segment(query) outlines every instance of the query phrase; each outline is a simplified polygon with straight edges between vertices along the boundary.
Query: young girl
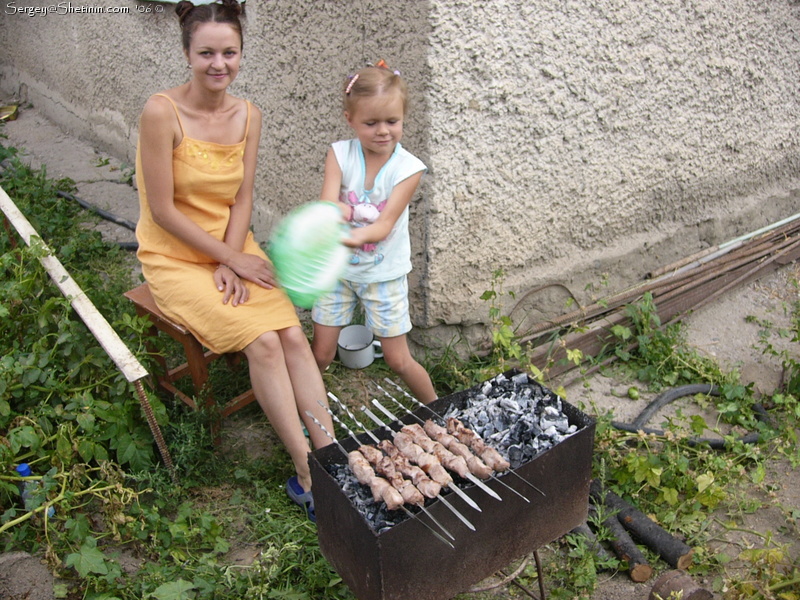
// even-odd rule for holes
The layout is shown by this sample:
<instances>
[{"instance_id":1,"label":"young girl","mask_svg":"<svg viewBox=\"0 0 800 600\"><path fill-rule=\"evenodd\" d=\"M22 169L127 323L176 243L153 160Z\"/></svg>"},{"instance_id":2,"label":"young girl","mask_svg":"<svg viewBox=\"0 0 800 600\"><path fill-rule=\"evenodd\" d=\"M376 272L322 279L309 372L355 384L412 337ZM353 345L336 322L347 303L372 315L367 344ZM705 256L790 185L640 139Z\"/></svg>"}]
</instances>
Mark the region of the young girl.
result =
<instances>
[{"instance_id":1,"label":"young girl","mask_svg":"<svg viewBox=\"0 0 800 600\"><path fill-rule=\"evenodd\" d=\"M332 432L334 425L320 402L326 402L326 393L307 340L291 301L275 283L271 264L249 231L253 202L253 189L262 119L259 109L227 91L239 71L242 49L241 7L236 0L197 6L184 0L175 5L181 26L184 55L190 74L189 81L151 96L141 113L136 171L140 200L140 219L137 227L138 257L156 303L168 317L186 326L207 348L219 353L242 351L247 357L252 386L257 400L289 452L297 473L285 484L289 497L315 518L308 459L309 445L303 431L303 420L316 448L331 442L306 414L308 410Z\"/></svg>"},{"instance_id":2,"label":"young girl","mask_svg":"<svg viewBox=\"0 0 800 600\"><path fill-rule=\"evenodd\" d=\"M429 375L410 353L406 336L412 327L409 314L407 274L411 270L408 205L426 169L425 164L400 146L407 103L407 87L399 72L390 70L381 60L377 65L361 69L347 81L344 87L344 115L356 138L334 143L327 153L321 199L339 203L345 218L351 225L350 237L343 243L355 249L350 264L332 293L318 300L312 311L314 326L312 349L319 367L323 372L335 357L340 329L352 322L357 304L363 304L367 325L381 341L385 362L406 384L416 398L425 403L433 401L436 395Z\"/></svg>"}]
</instances>

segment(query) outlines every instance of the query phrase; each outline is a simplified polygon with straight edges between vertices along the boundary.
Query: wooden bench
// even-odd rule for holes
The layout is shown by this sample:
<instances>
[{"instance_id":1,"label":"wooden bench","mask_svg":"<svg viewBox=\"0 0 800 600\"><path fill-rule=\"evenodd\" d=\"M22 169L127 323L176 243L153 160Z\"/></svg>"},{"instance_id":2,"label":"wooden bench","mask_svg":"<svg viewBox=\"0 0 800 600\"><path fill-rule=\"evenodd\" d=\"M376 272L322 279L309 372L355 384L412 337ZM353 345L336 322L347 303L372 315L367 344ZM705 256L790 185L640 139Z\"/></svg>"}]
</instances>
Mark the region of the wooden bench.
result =
<instances>
[{"instance_id":1,"label":"wooden bench","mask_svg":"<svg viewBox=\"0 0 800 600\"><path fill-rule=\"evenodd\" d=\"M159 331L164 332L183 346L186 362L170 370L164 357L153 345L151 341L146 342L147 349L155 357L161 368L161 373L157 374L157 385L175 396L194 410L199 409L195 398L203 400L206 407L213 407L215 403L208 381L209 372L208 365L215 360L224 357L232 367L242 356L233 354L220 355L206 350L198 340L183 326L171 320L162 313L155 303L147 282L123 294L134 303L135 311L139 316L148 317L152 324L150 333L153 337L157 336ZM223 418L246 406L255 400L254 392L251 389L228 401L220 407L218 412L219 418ZM177 388L173 382L190 375L193 384L194 398ZM218 422L214 422L211 428L216 443L218 443Z\"/></svg>"}]
</instances>

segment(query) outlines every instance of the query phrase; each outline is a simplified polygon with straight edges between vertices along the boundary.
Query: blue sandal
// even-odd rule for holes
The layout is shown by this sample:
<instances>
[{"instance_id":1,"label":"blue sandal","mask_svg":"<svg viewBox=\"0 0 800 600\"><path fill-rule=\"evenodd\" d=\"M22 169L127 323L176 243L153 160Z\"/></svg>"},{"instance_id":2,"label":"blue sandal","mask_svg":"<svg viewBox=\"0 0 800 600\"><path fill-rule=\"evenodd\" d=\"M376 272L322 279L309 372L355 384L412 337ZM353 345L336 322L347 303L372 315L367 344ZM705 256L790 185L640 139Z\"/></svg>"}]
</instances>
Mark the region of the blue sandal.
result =
<instances>
[{"instance_id":1,"label":"blue sandal","mask_svg":"<svg viewBox=\"0 0 800 600\"><path fill-rule=\"evenodd\" d=\"M312 522L316 523L316 519L313 495L311 491L305 491L299 483L296 476L293 476L287 481L285 489L287 494L292 501L306 511L308 517Z\"/></svg>"}]
</instances>

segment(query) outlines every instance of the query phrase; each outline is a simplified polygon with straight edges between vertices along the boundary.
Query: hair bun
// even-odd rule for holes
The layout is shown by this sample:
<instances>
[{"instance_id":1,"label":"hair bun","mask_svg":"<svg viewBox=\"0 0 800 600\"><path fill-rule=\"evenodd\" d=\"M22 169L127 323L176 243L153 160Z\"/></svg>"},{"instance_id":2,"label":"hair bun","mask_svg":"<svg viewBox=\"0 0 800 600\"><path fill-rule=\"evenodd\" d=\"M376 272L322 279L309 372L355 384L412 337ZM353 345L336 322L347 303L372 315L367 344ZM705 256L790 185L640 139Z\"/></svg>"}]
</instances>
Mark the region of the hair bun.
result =
<instances>
[{"instance_id":1,"label":"hair bun","mask_svg":"<svg viewBox=\"0 0 800 600\"><path fill-rule=\"evenodd\" d=\"M238 16L244 12L244 6L237 0L221 0L221 3L226 9L231 11Z\"/></svg>"},{"instance_id":2,"label":"hair bun","mask_svg":"<svg viewBox=\"0 0 800 600\"><path fill-rule=\"evenodd\" d=\"M182 24L187 15L195 8L194 4L188 0L181 0L176 6L175 11L179 18L180 23Z\"/></svg>"}]
</instances>

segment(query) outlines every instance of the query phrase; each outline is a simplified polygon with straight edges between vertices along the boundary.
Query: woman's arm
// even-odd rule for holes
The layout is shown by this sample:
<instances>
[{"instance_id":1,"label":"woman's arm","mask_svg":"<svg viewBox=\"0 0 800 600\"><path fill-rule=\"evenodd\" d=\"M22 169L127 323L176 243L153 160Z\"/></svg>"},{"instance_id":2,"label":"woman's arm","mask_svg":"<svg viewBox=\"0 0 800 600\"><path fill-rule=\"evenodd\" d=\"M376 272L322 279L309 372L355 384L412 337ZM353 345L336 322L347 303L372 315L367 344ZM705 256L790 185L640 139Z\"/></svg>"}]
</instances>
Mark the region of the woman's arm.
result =
<instances>
[{"instance_id":1,"label":"woman's arm","mask_svg":"<svg viewBox=\"0 0 800 600\"><path fill-rule=\"evenodd\" d=\"M385 206L374 223L363 227L356 227L351 229L349 237L342 242L348 247L359 247L366 243L375 243L384 240L389 234L397 221L410 202L420 182L424 172L420 171L395 185Z\"/></svg>"},{"instance_id":2,"label":"woman's arm","mask_svg":"<svg viewBox=\"0 0 800 600\"><path fill-rule=\"evenodd\" d=\"M244 177L235 199L235 204L231 207L229 223L224 238L225 242L234 250L242 251L250 227L252 216L255 173L257 165L257 158L262 126L262 113L256 106L252 105L251 112L250 126L246 141L243 159L244 169Z\"/></svg>"}]
</instances>

